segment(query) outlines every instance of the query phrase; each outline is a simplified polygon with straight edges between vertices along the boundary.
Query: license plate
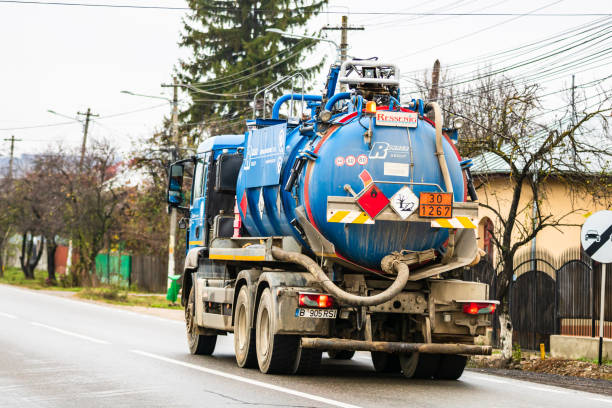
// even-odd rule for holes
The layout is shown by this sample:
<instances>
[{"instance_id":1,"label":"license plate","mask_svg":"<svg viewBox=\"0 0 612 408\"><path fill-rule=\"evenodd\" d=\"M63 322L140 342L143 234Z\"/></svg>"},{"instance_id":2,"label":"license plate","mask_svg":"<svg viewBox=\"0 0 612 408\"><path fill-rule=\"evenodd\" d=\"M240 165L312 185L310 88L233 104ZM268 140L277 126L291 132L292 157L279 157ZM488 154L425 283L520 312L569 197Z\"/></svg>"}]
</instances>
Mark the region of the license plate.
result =
<instances>
[{"instance_id":1,"label":"license plate","mask_svg":"<svg viewBox=\"0 0 612 408\"><path fill-rule=\"evenodd\" d=\"M436 218L452 218L452 204L453 200L452 193L439 193L421 192L419 200L419 217Z\"/></svg>"},{"instance_id":2,"label":"license plate","mask_svg":"<svg viewBox=\"0 0 612 408\"><path fill-rule=\"evenodd\" d=\"M314 318L326 318L331 319L336 318L337 314L337 309L314 309L296 308L295 317Z\"/></svg>"}]
</instances>

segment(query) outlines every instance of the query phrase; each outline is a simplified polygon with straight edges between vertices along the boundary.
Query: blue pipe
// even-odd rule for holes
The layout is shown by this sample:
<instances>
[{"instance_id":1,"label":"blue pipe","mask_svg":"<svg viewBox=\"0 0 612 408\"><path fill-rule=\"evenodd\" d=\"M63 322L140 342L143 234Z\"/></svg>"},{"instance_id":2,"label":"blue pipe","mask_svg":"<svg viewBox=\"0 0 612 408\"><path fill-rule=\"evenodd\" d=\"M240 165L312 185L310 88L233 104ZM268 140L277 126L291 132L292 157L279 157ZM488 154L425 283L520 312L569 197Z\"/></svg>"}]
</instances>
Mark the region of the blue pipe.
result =
<instances>
[{"instance_id":1,"label":"blue pipe","mask_svg":"<svg viewBox=\"0 0 612 408\"><path fill-rule=\"evenodd\" d=\"M272 115L272 119L279 119L279 114L282 104L291 99L296 100L300 100L301 102L303 96L304 101L318 102L322 101L322 96L318 95L286 94L278 98L273 107Z\"/></svg>"},{"instance_id":2,"label":"blue pipe","mask_svg":"<svg viewBox=\"0 0 612 408\"><path fill-rule=\"evenodd\" d=\"M325 110L331 111L336 102L343 99L350 99L351 95L349 92L342 92L336 94L330 98L327 102L325 106Z\"/></svg>"}]
</instances>

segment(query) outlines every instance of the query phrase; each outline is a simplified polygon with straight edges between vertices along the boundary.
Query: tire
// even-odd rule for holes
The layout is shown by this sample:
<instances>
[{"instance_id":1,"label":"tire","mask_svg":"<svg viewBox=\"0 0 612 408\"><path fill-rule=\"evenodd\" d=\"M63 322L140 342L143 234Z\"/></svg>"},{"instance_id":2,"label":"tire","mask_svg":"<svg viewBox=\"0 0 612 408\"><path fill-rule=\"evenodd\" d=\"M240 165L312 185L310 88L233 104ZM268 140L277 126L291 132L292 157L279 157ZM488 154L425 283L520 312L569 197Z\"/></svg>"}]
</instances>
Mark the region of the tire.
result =
<instances>
[{"instance_id":1,"label":"tire","mask_svg":"<svg viewBox=\"0 0 612 408\"><path fill-rule=\"evenodd\" d=\"M319 371L320 366L322 357L322 350L306 349L302 349L301 346L298 354L297 365L295 369L296 374L306 375L315 374Z\"/></svg>"},{"instance_id":2,"label":"tire","mask_svg":"<svg viewBox=\"0 0 612 408\"><path fill-rule=\"evenodd\" d=\"M198 329L195 316L195 287L192 285L190 292L188 301L185 306L185 317L188 346L191 354L196 355L211 355L214 351L217 339L217 335L200 335Z\"/></svg>"},{"instance_id":3,"label":"tire","mask_svg":"<svg viewBox=\"0 0 612 408\"><path fill-rule=\"evenodd\" d=\"M374 367L376 372L381 373L400 373L401 369L398 355L381 352L371 352L371 356Z\"/></svg>"},{"instance_id":4,"label":"tire","mask_svg":"<svg viewBox=\"0 0 612 408\"><path fill-rule=\"evenodd\" d=\"M440 359L439 366L437 371L434 377L438 379L445 380L456 380L460 378L464 370L467 363L467 357L459 355L442 355Z\"/></svg>"},{"instance_id":5,"label":"tire","mask_svg":"<svg viewBox=\"0 0 612 408\"><path fill-rule=\"evenodd\" d=\"M430 379L435 376L438 370L441 357L439 354L419 354L417 366L412 378L423 379Z\"/></svg>"},{"instance_id":6,"label":"tire","mask_svg":"<svg viewBox=\"0 0 612 408\"><path fill-rule=\"evenodd\" d=\"M257 358L255 342L255 330L251 327L250 322L252 314L248 288L246 285L241 288L236 301L234 329L234 348L237 365L242 368L253 368L257 367Z\"/></svg>"},{"instance_id":7,"label":"tire","mask_svg":"<svg viewBox=\"0 0 612 408\"><path fill-rule=\"evenodd\" d=\"M351 350L329 350L331 351L327 351L329 358L337 360L351 360L355 354L355 351Z\"/></svg>"},{"instance_id":8,"label":"tire","mask_svg":"<svg viewBox=\"0 0 612 408\"><path fill-rule=\"evenodd\" d=\"M274 322L275 318L272 297L269 287L262 292L257 312L256 325L256 351L259 368L262 373L269 374L283 374L292 373L296 370L298 365L297 361L299 357L299 337L287 335L274 335Z\"/></svg>"}]
</instances>

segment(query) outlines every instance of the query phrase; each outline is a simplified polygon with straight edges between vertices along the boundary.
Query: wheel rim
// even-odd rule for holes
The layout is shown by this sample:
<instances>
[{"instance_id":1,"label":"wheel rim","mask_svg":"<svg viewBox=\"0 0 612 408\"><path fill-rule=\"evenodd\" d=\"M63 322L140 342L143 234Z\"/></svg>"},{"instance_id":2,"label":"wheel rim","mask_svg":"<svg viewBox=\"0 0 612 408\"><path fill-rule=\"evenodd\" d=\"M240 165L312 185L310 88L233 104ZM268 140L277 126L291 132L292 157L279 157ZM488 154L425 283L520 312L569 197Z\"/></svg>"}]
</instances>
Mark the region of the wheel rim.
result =
<instances>
[{"instance_id":1,"label":"wheel rim","mask_svg":"<svg viewBox=\"0 0 612 408\"><path fill-rule=\"evenodd\" d=\"M270 331L269 325L270 321L268 312L266 308L261 311L260 318L259 327L260 327L258 339L258 344L261 355L265 360L268 356L270 345L269 335Z\"/></svg>"},{"instance_id":2,"label":"wheel rim","mask_svg":"<svg viewBox=\"0 0 612 408\"><path fill-rule=\"evenodd\" d=\"M195 338L196 334L195 327L195 320L193 310L193 303L190 302L186 308L185 315L188 337L191 342L193 342Z\"/></svg>"},{"instance_id":3,"label":"wheel rim","mask_svg":"<svg viewBox=\"0 0 612 408\"><path fill-rule=\"evenodd\" d=\"M246 309L243 303L239 308L238 315L238 328L237 332L238 336L238 343L239 349L242 353L244 351L247 345L247 332L246 325L247 327L246 320Z\"/></svg>"},{"instance_id":4,"label":"wheel rim","mask_svg":"<svg viewBox=\"0 0 612 408\"><path fill-rule=\"evenodd\" d=\"M419 360L419 353L413 352L414 353L400 355L399 360L400 358L400 363L403 375L408 378L412 378L416 371Z\"/></svg>"}]
</instances>

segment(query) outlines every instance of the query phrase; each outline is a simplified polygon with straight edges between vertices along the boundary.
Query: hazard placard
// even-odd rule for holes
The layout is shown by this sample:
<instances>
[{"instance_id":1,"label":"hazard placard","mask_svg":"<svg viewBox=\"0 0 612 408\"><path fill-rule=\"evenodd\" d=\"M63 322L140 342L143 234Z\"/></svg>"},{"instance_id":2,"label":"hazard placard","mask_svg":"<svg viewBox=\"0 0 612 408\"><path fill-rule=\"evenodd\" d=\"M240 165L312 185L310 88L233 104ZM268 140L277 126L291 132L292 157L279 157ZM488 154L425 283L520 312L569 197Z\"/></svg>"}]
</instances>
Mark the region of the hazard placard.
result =
<instances>
[{"instance_id":1,"label":"hazard placard","mask_svg":"<svg viewBox=\"0 0 612 408\"><path fill-rule=\"evenodd\" d=\"M587 218L581 229L581 242L584 250L594 261L602 263L612 263L612 211L604 210L595 213Z\"/></svg>"},{"instance_id":2,"label":"hazard placard","mask_svg":"<svg viewBox=\"0 0 612 408\"><path fill-rule=\"evenodd\" d=\"M365 189L358 197L356 201L361 208L373 219L389 204L389 200L383 193L375 184L371 183Z\"/></svg>"}]
</instances>

